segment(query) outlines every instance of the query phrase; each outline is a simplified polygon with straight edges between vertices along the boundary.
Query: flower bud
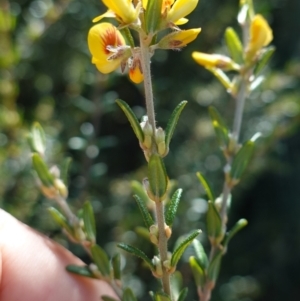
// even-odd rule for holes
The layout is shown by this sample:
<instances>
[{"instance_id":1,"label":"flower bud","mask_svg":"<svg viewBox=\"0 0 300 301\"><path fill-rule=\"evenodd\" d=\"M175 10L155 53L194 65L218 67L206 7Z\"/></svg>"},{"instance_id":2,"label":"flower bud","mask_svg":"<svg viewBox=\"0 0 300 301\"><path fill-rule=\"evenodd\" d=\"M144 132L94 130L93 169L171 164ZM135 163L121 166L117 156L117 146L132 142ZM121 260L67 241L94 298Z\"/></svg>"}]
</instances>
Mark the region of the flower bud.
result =
<instances>
[{"instance_id":1,"label":"flower bud","mask_svg":"<svg viewBox=\"0 0 300 301\"><path fill-rule=\"evenodd\" d=\"M102 276L102 275L99 271L97 267L94 263L92 263L89 265L89 269L96 278L101 278Z\"/></svg>"},{"instance_id":2,"label":"flower bud","mask_svg":"<svg viewBox=\"0 0 300 301\"><path fill-rule=\"evenodd\" d=\"M172 234L172 230L170 226L166 225L165 226L165 234L168 240L170 238Z\"/></svg>"},{"instance_id":3,"label":"flower bud","mask_svg":"<svg viewBox=\"0 0 300 301\"><path fill-rule=\"evenodd\" d=\"M155 267L155 271L153 273L154 276L158 278L161 278L163 274L162 266L160 258L158 256L154 256L152 260L153 263Z\"/></svg>"},{"instance_id":4,"label":"flower bud","mask_svg":"<svg viewBox=\"0 0 300 301\"><path fill-rule=\"evenodd\" d=\"M77 240L77 241L81 242L86 240L86 236L81 227L75 227L74 231L75 233L75 235L74 235Z\"/></svg>"},{"instance_id":5,"label":"flower bud","mask_svg":"<svg viewBox=\"0 0 300 301\"><path fill-rule=\"evenodd\" d=\"M179 49L185 46L190 43L196 39L201 30L201 28L197 28L193 29L177 31L171 33L162 38L157 45L157 48L164 49Z\"/></svg>"},{"instance_id":6,"label":"flower bud","mask_svg":"<svg viewBox=\"0 0 300 301\"><path fill-rule=\"evenodd\" d=\"M264 18L264 17L258 14L259 15L255 15L251 22L250 29L250 37L246 52L246 59L251 60L257 53L262 48L266 46L272 41L273 37L273 35L272 30L267 22Z\"/></svg>"},{"instance_id":7,"label":"flower bud","mask_svg":"<svg viewBox=\"0 0 300 301\"><path fill-rule=\"evenodd\" d=\"M59 168L55 165L53 166L49 169L49 171L55 178L59 178L60 176L60 172Z\"/></svg>"},{"instance_id":8,"label":"flower bud","mask_svg":"<svg viewBox=\"0 0 300 301\"><path fill-rule=\"evenodd\" d=\"M68 194L68 190L66 186L61 179L55 179L54 181L54 185L56 189L57 189L59 193L63 198L67 198Z\"/></svg>"},{"instance_id":9,"label":"flower bud","mask_svg":"<svg viewBox=\"0 0 300 301\"><path fill-rule=\"evenodd\" d=\"M166 155L167 150L165 142L165 133L164 131L160 126L156 131L155 139L157 147L157 150L160 156L162 156L162 157Z\"/></svg>"},{"instance_id":10,"label":"flower bud","mask_svg":"<svg viewBox=\"0 0 300 301\"><path fill-rule=\"evenodd\" d=\"M165 134L164 130L160 127L156 129L155 135L155 139L156 143L161 143L159 142L165 141Z\"/></svg>"},{"instance_id":11,"label":"flower bud","mask_svg":"<svg viewBox=\"0 0 300 301\"><path fill-rule=\"evenodd\" d=\"M146 121L141 122L140 124L142 128L144 135L144 140L142 144L142 146L146 148L146 149L150 149L152 147L152 143L153 129L151 125L148 120L147 118Z\"/></svg>"},{"instance_id":12,"label":"flower bud","mask_svg":"<svg viewBox=\"0 0 300 301\"><path fill-rule=\"evenodd\" d=\"M157 225L152 225L149 230L150 232L150 240L154 245L158 245L158 229Z\"/></svg>"},{"instance_id":13,"label":"flower bud","mask_svg":"<svg viewBox=\"0 0 300 301\"><path fill-rule=\"evenodd\" d=\"M240 66L233 61L233 60L226 56L218 54L208 54L200 52L193 52L192 55L193 59L199 64L205 67L206 68L218 68L224 70L239 70Z\"/></svg>"}]
</instances>

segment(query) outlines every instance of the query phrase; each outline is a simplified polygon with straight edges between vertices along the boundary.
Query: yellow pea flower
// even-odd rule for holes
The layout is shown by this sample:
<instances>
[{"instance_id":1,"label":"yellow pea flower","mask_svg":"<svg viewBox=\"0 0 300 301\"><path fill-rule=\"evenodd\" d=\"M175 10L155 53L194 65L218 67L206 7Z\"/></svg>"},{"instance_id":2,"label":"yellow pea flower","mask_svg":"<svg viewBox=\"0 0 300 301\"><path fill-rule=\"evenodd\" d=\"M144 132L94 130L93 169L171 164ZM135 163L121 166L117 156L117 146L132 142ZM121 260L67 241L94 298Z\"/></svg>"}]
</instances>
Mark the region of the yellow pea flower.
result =
<instances>
[{"instance_id":1,"label":"yellow pea flower","mask_svg":"<svg viewBox=\"0 0 300 301\"><path fill-rule=\"evenodd\" d=\"M101 0L108 9L109 10L105 13L97 17L93 20L93 22L97 22L106 17L115 17L120 23L125 24L129 24L134 22L137 18L140 11L140 4L138 4L135 8L132 2L132 0Z\"/></svg>"},{"instance_id":2,"label":"yellow pea flower","mask_svg":"<svg viewBox=\"0 0 300 301\"><path fill-rule=\"evenodd\" d=\"M239 65L235 63L228 57L223 55L215 54L210 54L199 52L193 52L192 55L193 59L200 65L204 66L206 68L218 68L224 70L239 70Z\"/></svg>"},{"instance_id":3,"label":"yellow pea flower","mask_svg":"<svg viewBox=\"0 0 300 301\"><path fill-rule=\"evenodd\" d=\"M133 63L133 64L129 69L129 76L132 82L136 83L137 84L141 83L144 79L140 63L141 62L137 61Z\"/></svg>"},{"instance_id":4,"label":"yellow pea flower","mask_svg":"<svg viewBox=\"0 0 300 301\"><path fill-rule=\"evenodd\" d=\"M185 46L189 43L195 40L200 32L201 32L201 28L196 28L194 29L185 30L177 31L173 32L162 38L159 42L157 46L157 48L166 49L176 49L181 48Z\"/></svg>"},{"instance_id":5,"label":"yellow pea flower","mask_svg":"<svg viewBox=\"0 0 300 301\"><path fill-rule=\"evenodd\" d=\"M88 46L92 56L92 63L96 65L97 69L102 73L106 74L114 71L121 66L121 70L124 71L127 64L129 68L129 78L135 83L139 83L143 81L143 75L139 56L139 52L135 51L128 46L127 46L123 37L116 27L109 23L99 23L91 28L88 34Z\"/></svg>"},{"instance_id":6,"label":"yellow pea flower","mask_svg":"<svg viewBox=\"0 0 300 301\"><path fill-rule=\"evenodd\" d=\"M117 69L120 65L123 60L127 58L126 47L127 47L124 39L120 32L112 24L108 23L101 23L96 25L91 28L88 34L88 46L90 51L92 55L92 63L96 65L97 69L102 73L106 74L111 72Z\"/></svg>"},{"instance_id":7,"label":"yellow pea flower","mask_svg":"<svg viewBox=\"0 0 300 301\"><path fill-rule=\"evenodd\" d=\"M164 13L166 9L169 10L171 6L174 2L174 0L163 0L162 3L161 11L162 15ZM142 5L145 10L147 9L148 1L149 0L142 0Z\"/></svg>"},{"instance_id":8,"label":"yellow pea flower","mask_svg":"<svg viewBox=\"0 0 300 301\"><path fill-rule=\"evenodd\" d=\"M162 5L161 12L167 23L172 23L177 25L181 25L187 23L189 19L183 18L192 12L196 7L198 3L198 0L163 0ZM145 8L146 10L147 6L148 0L142 0L144 10Z\"/></svg>"},{"instance_id":9,"label":"yellow pea flower","mask_svg":"<svg viewBox=\"0 0 300 301\"><path fill-rule=\"evenodd\" d=\"M185 23L189 20L184 18L186 16L192 12L196 7L198 3L198 0L176 0L172 6L171 8L167 6L166 7L167 12L168 10L167 16L166 18L167 22L177 24L175 25L180 25Z\"/></svg>"},{"instance_id":10,"label":"yellow pea flower","mask_svg":"<svg viewBox=\"0 0 300 301\"><path fill-rule=\"evenodd\" d=\"M250 37L249 42L247 48L247 58L249 59L256 55L257 52L261 49L266 46L272 41L273 37L272 29L271 29L269 25L265 19L262 15L256 14L258 15L255 15L251 22L250 27Z\"/></svg>"}]
</instances>

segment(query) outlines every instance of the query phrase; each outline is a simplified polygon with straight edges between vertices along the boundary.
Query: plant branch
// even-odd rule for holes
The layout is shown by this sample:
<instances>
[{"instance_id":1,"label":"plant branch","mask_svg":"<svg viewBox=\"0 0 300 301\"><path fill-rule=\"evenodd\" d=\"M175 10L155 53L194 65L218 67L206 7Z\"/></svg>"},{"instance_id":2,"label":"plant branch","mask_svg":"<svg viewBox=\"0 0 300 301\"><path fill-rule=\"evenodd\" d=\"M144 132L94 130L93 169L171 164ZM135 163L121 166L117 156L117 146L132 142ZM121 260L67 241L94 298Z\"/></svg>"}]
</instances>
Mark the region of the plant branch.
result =
<instances>
[{"instance_id":1,"label":"plant branch","mask_svg":"<svg viewBox=\"0 0 300 301\"><path fill-rule=\"evenodd\" d=\"M162 201L159 201L155 202L156 215L158 228L159 233L157 234L159 235L158 240L158 246L162 268L163 273L162 278L162 284L164 292L171 296L170 281L170 276L165 267L163 264L168 258L168 251L167 240L168 240L165 233L165 225L164 210L164 206Z\"/></svg>"},{"instance_id":2,"label":"plant branch","mask_svg":"<svg viewBox=\"0 0 300 301\"><path fill-rule=\"evenodd\" d=\"M57 194L54 199L56 202L60 207L66 216L70 225L74 226L79 225L79 220L76 215L72 212L69 206L66 201L66 199L61 196L58 194Z\"/></svg>"},{"instance_id":3,"label":"plant branch","mask_svg":"<svg viewBox=\"0 0 300 301\"><path fill-rule=\"evenodd\" d=\"M239 138L242 124L244 107L246 98L248 93L247 90L251 74L252 73L248 72L241 76L242 80L236 97L236 107L234 116L234 120L231 139L233 140L234 146L238 145ZM223 187L221 204L220 215L222 223L223 231L225 233L228 219L227 215L227 211L228 199L230 195L231 191L233 187L228 184L226 177L226 169L230 170L231 165L235 154L233 153L227 160L227 164L225 168L225 179ZM214 287L214 282L207 280L202 290L198 290L198 294L201 301L209 301L211 297L211 292ZM211 262L215 256L216 252L222 246L212 245L210 250L209 261Z\"/></svg>"},{"instance_id":4,"label":"plant branch","mask_svg":"<svg viewBox=\"0 0 300 301\"><path fill-rule=\"evenodd\" d=\"M79 220L76 215L72 212L65 198L57 194L55 198L54 199L60 207L66 216L70 225L74 227L75 229L77 228L81 228ZM87 254L92 258L91 252L91 248L92 244L88 241L84 240L79 240L75 237L70 236L70 234L66 232L66 234L70 240L79 244L83 247ZM106 277L99 277L99 279L104 281L110 285L120 300L121 300L122 296L122 290L114 280Z\"/></svg>"},{"instance_id":5,"label":"plant branch","mask_svg":"<svg viewBox=\"0 0 300 301\"><path fill-rule=\"evenodd\" d=\"M241 127L245 102L247 94L248 80L248 78L244 76L242 79L241 85L236 98L236 107L234 119L233 129L232 134L232 138L238 143Z\"/></svg>"},{"instance_id":6,"label":"plant branch","mask_svg":"<svg viewBox=\"0 0 300 301\"><path fill-rule=\"evenodd\" d=\"M150 57L151 59L148 42L149 39L142 34L144 33L139 33L140 39L141 62L144 79L145 99L146 103L146 107L148 119L153 129L155 136L155 130L156 126L155 115L154 102L152 86L151 70L150 65Z\"/></svg>"},{"instance_id":7,"label":"plant branch","mask_svg":"<svg viewBox=\"0 0 300 301\"><path fill-rule=\"evenodd\" d=\"M153 93L152 87L151 70L150 66L151 62L151 54L149 48L149 42L152 38L149 36L145 36L141 31L139 35L140 39L141 62L143 73L144 79L144 83L146 106L148 119L153 129L153 139L155 139L155 132L156 126ZM155 207L158 230L158 247L162 270L163 273L162 278L162 283L163 291L167 294L171 296L170 281L170 276L165 267L163 263L168 259L168 248L167 244L168 238L166 237L165 230L164 203L159 200L155 202ZM152 153L157 153L156 144L153 140L152 147Z\"/></svg>"}]
</instances>

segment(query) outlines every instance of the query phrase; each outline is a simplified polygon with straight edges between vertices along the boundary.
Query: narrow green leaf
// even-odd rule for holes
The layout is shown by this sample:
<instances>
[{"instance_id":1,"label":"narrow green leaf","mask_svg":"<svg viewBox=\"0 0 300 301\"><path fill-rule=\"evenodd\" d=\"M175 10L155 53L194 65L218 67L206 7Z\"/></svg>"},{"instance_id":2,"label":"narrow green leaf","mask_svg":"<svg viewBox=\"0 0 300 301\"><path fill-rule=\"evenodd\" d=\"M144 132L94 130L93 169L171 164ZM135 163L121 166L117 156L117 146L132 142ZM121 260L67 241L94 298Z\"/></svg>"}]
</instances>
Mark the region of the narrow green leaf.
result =
<instances>
[{"instance_id":1,"label":"narrow green leaf","mask_svg":"<svg viewBox=\"0 0 300 301\"><path fill-rule=\"evenodd\" d=\"M213 125L216 135L219 145L222 150L227 148L227 147L229 143L229 133L228 129L225 124L221 116L217 110L217 109L212 106L210 106L209 109L209 113L212 120Z\"/></svg>"},{"instance_id":2,"label":"narrow green leaf","mask_svg":"<svg viewBox=\"0 0 300 301\"><path fill-rule=\"evenodd\" d=\"M137 226L135 229L135 231L138 235L147 240L151 239L149 238L150 236L149 229L145 228L146 227Z\"/></svg>"},{"instance_id":3,"label":"narrow green leaf","mask_svg":"<svg viewBox=\"0 0 300 301\"><path fill-rule=\"evenodd\" d=\"M83 214L84 228L87 235L87 237L91 242L95 243L96 237L96 226L95 221L93 208L90 202L88 202L88 201L84 203L83 208Z\"/></svg>"},{"instance_id":4,"label":"narrow green leaf","mask_svg":"<svg viewBox=\"0 0 300 301\"><path fill-rule=\"evenodd\" d=\"M147 256L144 252L139 249L129 245L123 244L125 243L121 243L117 245L119 246L118 247L122 249L131 254L140 258L149 266L151 270L154 270L155 268L152 262Z\"/></svg>"},{"instance_id":5,"label":"narrow green leaf","mask_svg":"<svg viewBox=\"0 0 300 301\"><path fill-rule=\"evenodd\" d=\"M137 300L132 291L130 288L126 288L123 293L122 301L137 301Z\"/></svg>"},{"instance_id":6,"label":"narrow green leaf","mask_svg":"<svg viewBox=\"0 0 300 301\"><path fill-rule=\"evenodd\" d=\"M65 216L61 214L58 210L53 207L49 207L48 210L50 214L56 223L62 228L66 230L69 234L73 235L73 233L72 229L69 225Z\"/></svg>"},{"instance_id":7,"label":"narrow green leaf","mask_svg":"<svg viewBox=\"0 0 300 301\"><path fill-rule=\"evenodd\" d=\"M275 48L273 45L262 50L262 53L257 64L256 65L254 70L254 74L257 75L267 64L274 53L275 52Z\"/></svg>"},{"instance_id":8,"label":"narrow green leaf","mask_svg":"<svg viewBox=\"0 0 300 301\"><path fill-rule=\"evenodd\" d=\"M161 292L157 292L156 294L155 292L155 301L172 301L170 297L165 293Z\"/></svg>"},{"instance_id":9,"label":"narrow green leaf","mask_svg":"<svg viewBox=\"0 0 300 301\"><path fill-rule=\"evenodd\" d=\"M68 157L64 159L61 165L60 172L60 177L65 185L67 186L68 184L68 175L72 160L72 158L70 157Z\"/></svg>"},{"instance_id":10,"label":"narrow green leaf","mask_svg":"<svg viewBox=\"0 0 300 301\"><path fill-rule=\"evenodd\" d=\"M31 131L28 136L28 141L32 152L36 152L42 155L44 154L46 145L46 139L44 131L41 125L37 122L35 122L32 127Z\"/></svg>"},{"instance_id":11,"label":"narrow green leaf","mask_svg":"<svg viewBox=\"0 0 300 301\"><path fill-rule=\"evenodd\" d=\"M120 280L121 278L121 258L119 253L115 255L112 259L112 263L114 279Z\"/></svg>"},{"instance_id":12,"label":"narrow green leaf","mask_svg":"<svg viewBox=\"0 0 300 301\"><path fill-rule=\"evenodd\" d=\"M171 116L168 122L165 132L165 143L167 148L169 148L170 142L174 132L179 118L182 111L187 103L187 101L181 101L176 107L171 115Z\"/></svg>"},{"instance_id":13,"label":"narrow green leaf","mask_svg":"<svg viewBox=\"0 0 300 301\"><path fill-rule=\"evenodd\" d=\"M197 172L196 175L197 176L205 191L210 201L211 200L213 203L215 200L215 198L214 193L209 183L205 177L204 175L199 172Z\"/></svg>"},{"instance_id":14,"label":"narrow green leaf","mask_svg":"<svg viewBox=\"0 0 300 301\"><path fill-rule=\"evenodd\" d=\"M192 242L201 232L201 230L194 230L189 236L183 240L180 244L174 251L171 258L171 266L175 267L186 249Z\"/></svg>"},{"instance_id":15,"label":"narrow green leaf","mask_svg":"<svg viewBox=\"0 0 300 301\"><path fill-rule=\"evenodd\" d=\"M149 198L145 190L143 185L139 182L137 181L131 181L131 188L134 193L134 194L138 195L141 200L146 204L149 202Z\"/></svg>"},{"instance_id":16,"label":"narrow green leaf","mask_svg":"<svg viewBox=\"0 0 300 301\"><path fill-rule=\"evenodd\" d=\"M177 301L184 301L186 299L188 292L188 288L186 287L187 288L183 288L180 293L178 298Z\"/></svg>"},{"instance_id":17,"label":"narrow green leaf","mask_svg":"<svg viewBox=\"0 0 300 301\"><path fill-rule=\"evenodd\" d=\"M159 155L155 154L152 154L148 163L148 178L151 192L156 199L158 198L161 202L167 190L168 183L168 179L163 161Z\"/></svg>"},{"instance_id":18,"label":"narrow green leaf","mask_svg":"<svg viewBox=\"0 0 300 301\"><path fill-rule=\"evenodd\" d=\"M209 262L208 258L202 245L200 241L196 239L193 242L193 246L195 251L196 257L197 260L200 266L203 270L206 270L208 266Z\"/></svg>"},{"instance_id":19,"label":"narrow green leaf","mask_svg":"<svg viewBox=\"0 0 300 301\"><path fill-rule=\"evenodd\" d=\"M246 219L240 219L227 234L225 239L224 242L224 247L227 247L230 240L241 230L246 226L247 226L248 222Z\"/></svg>"},{"instance_id":20,"label":"narrow green leaf","mask_svg":"<svg viewBox=\"0 0 300 301\"><path fill-rule=\"evenodd\" d=\"M122 35L125 39L127 45L130 45L133 49L135 46L134 40L128 27L124 27L120 29L120 31Z\"/></svg>"},{"instance_id":21,"label":"narrow green leaf","mask_svg":"<svg viewBox=\"0 0 300 301\"><path fill-rule=\"evenodd\" d=\"M142 199L137 195L134 195L134 197L139 208L146 226L149 229L154 223L154 222L151 215L150 214L146 205Z\"/></svg>"},{"instance_id":22,"label":"narrow green leaf","mask_svg":"<svg viewBox=\"0 0 300 301\"><path fill-rule=\"evenodd\" d=\"M167 210L165 215L166 217L166 223L168 226L172 226L178 207L181 197L182 193L182 189L177 189L174 193L170 201L169 206Z\"/></svg>"},{"instance_id":23,"label":"narrow green leaf","mask_svg":"<svg viewBox=\"0 0 300 301\"><path fill-rule=\"evenodd\" d=\"M190 267L191 267L195 282L197 287L203 287L204 283L205 285L206 279L205 270L200 266L198 260L193 256L192 255L189 259Z\"/></svg>"},{"instance_id":24,"label":"narrow green leaf","mask_svg":"<svg viewBox=\"0 0 300 301\"><path fill-rule=\"evenodd\" d=\"M88 266L82 266L72 265L68 265L66 268L67 271L72 273L86 277L92 278L96 278L90 270Z\"/></svg>"},{"instance_id":25,"label":"narrow green leaf","mask_svg":"<svg viewBox=\"0 0 300 301\"><path fill-rule=\"evenodd\" d=\"M208 270L207 274L209 279L215 282L217 280L219 273L221 263L223 252L221 251L219 251L215 256L210 264L208 268Z\"/></svg>"},{"instance_id":26,"label":"narrow green leaf","mask_svg":"<svg viewBox=\"0 0 300 301\"><path fill-rule=\"evenodd\" d=\"M50 187L54 185L54 177L49 171L48 167L38 153L34 153L32 156L32 160L33 166L39 177L43 185L47 186L45 187Z\"/></svg>"},{"instance_id":27,"label":"narrow green leaf","mask_svg":"<svg viewBox=\"0 0 300 301\"><path fill-rule=\"evenodd\" d=\"M83 208L79 208L81 209L78 209L77 214L76 214L78 219L81 220L79 219L83 219Z\"/></svg>"},{"instance_id":28,"label":"narrow green leaf","mask_svg":"<svg viewBox=\"0 0 300 301\"><path fill-rule=\"evenodd\" d=\"M92 258L102 275L106 276L110 274L110 268L109 259L107 255L103 249L99 246L95 244L96 245L92 245L91 250Z\"/></svg>"},{"instance_id":29,"label":"narrow green leaf","mask_svg":"<svg viewBox=\"0 0 300 301\"><path fill-rule=\"evenodd\" d=\"M181 273L179 271L175 271L172 275L171 280L170 278L171 283L171 287L172 295L173 299L177 300L180 293L183 281Z\"/></svg>"},{"instance_id":30,"label":"narrow green leaf","mask_svg":"<svg viewBox=\"0 0 300 301\"><path fill-rule=\"evenodd\" d=\"M120 301L116 299L109 296L103 295L102 294L101 299L104 301Z\"/></svg>"},{"instance_id":31,"label":"narrow green leaf","mask_svg":"<svg viewBox=\"0 0 300 301\"><path fill-rule=\"evenodd\" d=\"M155 33L159 27L161 18L162 0L148 0L147 6L145 14L145 20L147 33Z\"/></svg>"},{"instance_id":32,"label":"narrow green leaf","mask_svg":"<svg viewBox=\"0 0 300 301\"><path fill-rule=\"evenodd\" d=\"M232 83L230 79L223 70L219 69L220 68L210 67L206 67L206 69L212 73L220 82L225 88L226 90L230 91L232 88Z\"/></svg>"},{"instance_id":33,"label":"narrow green leaf","mask_svg":"<svg viewBox=\"0 0 300 301\"><path fill-rule=\"evenodd\" d=\"M120 99L119 99L115 101L118 103L116 104L118 104L125 114L132 127L135 134L138 140L142 143L144 140L144 134L140 125L135 115L127 103Z\"/></svg>"},{"instance_id":34,"label":"narrow green leaf","mask_svg":"<svg viewBox=\"0 0 300 301\"><path fill-rule=\"evenodd\" d=\"M208 200L207 224L207 233L209 237L216 239L222 237L222 223L220 215L213 202Z\"/></svg>"},{"instance_id":35,"label":"narrow green leaf","mask_svg":"<svg viewBox=\"0 0 300 301\"><path fill-rule=\"evenodd\" d=\"M232 27L228 27L225 32L225 38L228 50L231 57L236 63L241 64L243 61L243 47L241 42L237 34L233 28Z\"/></svg>"},{"instance_id":36,"label":"narrow green leaf","mask_svg":"<svg viewBox=\"0 0 300 301\"><path fill-rule=\"evenodd\" d=\"M234 157L230 173L231 178L237 180L239 180L246 169L248 165L253 154L255 145L255 140L260 136L259 132L258 134L256 134L248 141L243 145Z\"/></svg>"}]
</instances>

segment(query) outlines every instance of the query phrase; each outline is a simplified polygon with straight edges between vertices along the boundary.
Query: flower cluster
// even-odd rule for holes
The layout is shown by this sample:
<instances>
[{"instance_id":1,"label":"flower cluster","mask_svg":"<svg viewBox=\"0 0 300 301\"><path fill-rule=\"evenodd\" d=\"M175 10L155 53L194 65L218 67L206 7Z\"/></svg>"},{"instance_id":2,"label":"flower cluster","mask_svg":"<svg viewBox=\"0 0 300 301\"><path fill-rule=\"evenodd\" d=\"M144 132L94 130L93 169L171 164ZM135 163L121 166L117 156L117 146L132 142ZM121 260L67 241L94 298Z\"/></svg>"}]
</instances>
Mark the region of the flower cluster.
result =
<instances>
[{"instance_id":1,"label":"flower cluster","mask_svg":"<svg viewBox=\"0 0 300 301\"><path fill-rule=\"evenodd\" d=\"M251 0L241 1L241 12L238 19L241 26L247 39L242 43L233 28L227 28L225 35L225 39L230 56L228 56L217 54L210 54L199 52L193 52L192 57L198 64L203 66L210 71L217 77L230 93L234 95L236 91L235 82L230 80L224 72L225 71L236 71L243 76L247 74L250 83L255 80L254 71L259 69L258 65L266 64L268 59L274 51L273 47L266 48L271 42L273 38L272 30L263 16L259 14L254 14L254 11L250 10L252 6Z\"/></svg>"},{"instance_id":2,"label":"flower cluster","mask_svg":"<svg viewBox=\"0 0 300 301\"><path fill-rule=\"evenodd\" d=\"M185 17L193 11L198 4L198 0L144 0L140 1L124 0L102 0L104 4L108 9L105 13L95 18L92 22L97 22L101 21L105 18L113 18L119 23L118 27L106 22L96 24L90 30L88 36L88 44L92 57L92 63L96 65L97 69L101 72L106 74L112 72L121 67L122 73L128 66L130 79L135 83L139 83L143 81L143 72L142 68L140 48L135 46L134 41L130 30L136 31L142 39L148 43L147 45L153 54L156 49L180 49L196 39L201 30L200 28L186 30L182 30L177 26L189 22ZM155 43L158 32L169 29L168 33Z\"/></svg>"},{"instance_id":3,"label":"flower cluster","mask_svg":"<svg viewBox=\"0 0 300 301\"><path fill-rule=\"evenodd\" d=\"M269 45L273 38L272 31L264 17L258 14L252 18L250 26L250 31L249 40L247 45L244 59L249 62L257 58L263 47ZM195 52L191 55L197 63L205 67L215 67L227 70L229 69L232 70L238 69L237 64L230 58L226 56L215 54L208 54L199 52Z\"/></svg>"}]
</instances>

